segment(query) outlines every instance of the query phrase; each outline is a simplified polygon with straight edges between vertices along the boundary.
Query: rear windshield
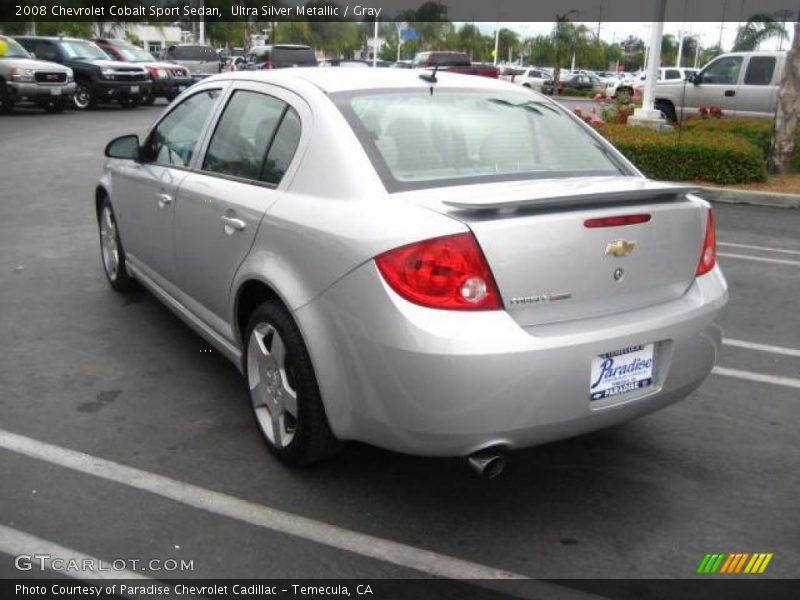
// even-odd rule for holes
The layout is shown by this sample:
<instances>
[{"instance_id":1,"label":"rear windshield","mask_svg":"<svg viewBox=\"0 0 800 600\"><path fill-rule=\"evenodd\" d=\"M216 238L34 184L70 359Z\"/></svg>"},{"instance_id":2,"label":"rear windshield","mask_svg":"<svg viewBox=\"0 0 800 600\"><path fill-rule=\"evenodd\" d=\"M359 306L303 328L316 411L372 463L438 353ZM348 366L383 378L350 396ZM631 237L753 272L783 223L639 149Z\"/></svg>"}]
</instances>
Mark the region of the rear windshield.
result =
<instances>
[{"instance_id":1,"label":"rear windshield","mask_svg":"<svg viewBox=\"0 0 800 600\"><path fill-rule=\"evenodd\" d=\"M203 46L179 46L169 49L168 56L172 59L177 60L200 61L207 62L218 61L219 59L216 53L211 47Z\"/></svg>"},{"instance_id":2,"label":"rear windshield","mask_svg":"<svg viewBox=\"0 0 800 600\"><path fill-rule=\"evenodd\" d=\"M315 66L317 63L314 51L310 48L295 48L273 47L272 52L272 57L273 64L283 66Z\"/></svg>"},{"instance_id":3,"label":"rear windshield","mask_svg":"<svg viewBox=\"0 0 800 600\"><path fill-rule=\"evenodd\" d=\"M481 91L448 89L430 91L426 88L420 90L367 91L333 94L332 98L350 124L387 188L390 192L441 186L551 177L590 175L616 175L625 172L625 167L606 148L566 111L528 93L500 90Z\"/></svg>"}]
</instances>

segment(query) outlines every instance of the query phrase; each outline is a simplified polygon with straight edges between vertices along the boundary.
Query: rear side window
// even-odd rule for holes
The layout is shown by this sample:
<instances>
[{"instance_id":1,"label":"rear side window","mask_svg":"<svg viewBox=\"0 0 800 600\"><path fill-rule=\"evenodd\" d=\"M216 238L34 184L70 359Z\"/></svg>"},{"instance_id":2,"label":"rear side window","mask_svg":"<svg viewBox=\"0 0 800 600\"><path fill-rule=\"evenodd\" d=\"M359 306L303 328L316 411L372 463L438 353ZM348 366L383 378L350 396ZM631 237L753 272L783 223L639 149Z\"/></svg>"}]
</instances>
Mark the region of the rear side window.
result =
<instances>
[{"instance_id":1,"label":"rear side window","mask_svg":"<svg viewBox=\"0 0 800 600\"><path fill-rule=\"evenodd\" d=\"M274 97L259 93L247 91L235 91L216 127L203 163L202 170L255 180L259 180L264 158L287 107L286 103Z\"/></svg>"},{"instance_id":2,"label":"rear side window","mask_svg":"<svg viewBox=\"0 0 800 600\"><path fill-rule=\"evenodd\" d=\"M672 80L681 79L681 75L679 71L676 69L666 69L665 72L665 79L668 80Z\"/></svg>"},{"instance_id":3,"label":"rear side window","mask_svg":"<svg viewBox=\"0 0 800 600\"><path fill-rule=\"evenodd\" d=\"M776 63L776 58L771 56L752 56L749 61L745 75L744 84L749 85L768 85L771 83Z\"/></svg>"},{"instance_id":4,"label":"rear side window","mask_svg":"<svg viewBox=\"0 0 800 600\"><path fill-rule=\"evenodd\" d=\"M193 95L183 101L172 110L154 129L149 141L149 154L152 161L160 164L179 167L188 167L191 161L198 140L219 94L220 90L208 90Z\"/></svg>"},{"instance_id":5,"label":"rear side window","mask_svg":"<svg viewBox=\"0 0 800 600\"><path fill-rule=\"evenodd\" d=\"M352 127L389 191L398 191L438 186L591 174L619 174L623 169L592 136L566 112L526 93L513 91L480 91L444 89L433 91L415 89L383 92L357 92L334 95L334 100Z\"/></svg>"},{"instance_id":6,"label":"rear side window","mask_svg":"<svg viewBox=\"0 0 800 600\"><path fill-rule=\"evenodd\" d=\"M288 168L295 153L300 139L301 131L301 123L298 115L292 108L288 108L268 151L261 178L263 181L275 184L279 183Z\"/></svg>"}]
</instances>

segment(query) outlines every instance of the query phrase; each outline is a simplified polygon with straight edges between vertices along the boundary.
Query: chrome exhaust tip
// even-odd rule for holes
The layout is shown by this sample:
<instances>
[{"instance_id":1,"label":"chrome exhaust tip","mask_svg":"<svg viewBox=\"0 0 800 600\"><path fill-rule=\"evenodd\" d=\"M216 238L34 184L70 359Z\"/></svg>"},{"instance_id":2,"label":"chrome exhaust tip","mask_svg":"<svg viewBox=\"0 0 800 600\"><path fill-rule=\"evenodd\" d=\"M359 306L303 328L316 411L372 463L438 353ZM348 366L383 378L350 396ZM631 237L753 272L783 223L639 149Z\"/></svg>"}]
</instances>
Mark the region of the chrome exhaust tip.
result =
<instances>
[{"instance_id":1,"label":"chrome exhaust tip","mask_svg":"<svg viewBox=\"0 0 800 600\"><path fill-rule=\"evenodd\" d=\"M467 457L467 463L477 475L483 479L492 479L498 476L504 471L506 464L505 454L502 450L495 448L489 448L477 452Z\"/></svg>"}]
</instances>

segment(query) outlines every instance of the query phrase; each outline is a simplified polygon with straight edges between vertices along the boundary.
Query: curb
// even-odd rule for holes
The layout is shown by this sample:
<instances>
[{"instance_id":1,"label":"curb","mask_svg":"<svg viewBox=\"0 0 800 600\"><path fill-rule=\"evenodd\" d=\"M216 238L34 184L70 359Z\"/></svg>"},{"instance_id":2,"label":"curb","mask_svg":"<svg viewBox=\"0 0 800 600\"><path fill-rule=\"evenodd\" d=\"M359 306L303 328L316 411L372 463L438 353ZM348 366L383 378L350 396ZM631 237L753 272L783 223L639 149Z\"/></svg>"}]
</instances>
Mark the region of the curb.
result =
<instances>
[{"instance_id":1,"label":"curb","mask_svg":"<svg viewBox=\"0 0 800 600\"><path fill-rule=\"evenodd\" d=\"M800 194L793 194L759 191L742 190L705 186L701 186L695 194L709 201L730 204L739 204L772 207L796 209L800 209Z\"/></svg>"}]
</instances>

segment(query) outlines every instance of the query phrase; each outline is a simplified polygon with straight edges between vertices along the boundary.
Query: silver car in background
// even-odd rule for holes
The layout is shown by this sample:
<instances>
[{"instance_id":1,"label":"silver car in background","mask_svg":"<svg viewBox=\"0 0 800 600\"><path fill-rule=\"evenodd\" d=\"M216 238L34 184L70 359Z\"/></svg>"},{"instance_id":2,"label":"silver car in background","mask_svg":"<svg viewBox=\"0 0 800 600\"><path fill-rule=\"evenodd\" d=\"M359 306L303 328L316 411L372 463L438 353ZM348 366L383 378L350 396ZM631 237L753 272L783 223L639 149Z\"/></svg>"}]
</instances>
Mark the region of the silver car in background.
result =
<instances>
[{"instance_id":1,"label":"silver car in background","mask_svg":"<svg viewBox=\"0 0 800 600\"><path fill-rule=\"evenodd\" d=\"M126 292L137 279L227 357L247 376L255 419L271 451L290 464L309 463L333 453L344 440L358 440L397 451L432 456L466 456L485 474L498 473L502 452L588 432L641 416L684 398L701 384L713 367L722 333L714 321L727 299L727 284L716 262L713 216L709 205L683 186L648 180L589 126L545 97L501 81L463 75L396 70L302 69L227 73L206 79L180 95L141 140L135 135L112 140L95 196L104 268L113 289Z\"/></svg>"}]
</instances>

